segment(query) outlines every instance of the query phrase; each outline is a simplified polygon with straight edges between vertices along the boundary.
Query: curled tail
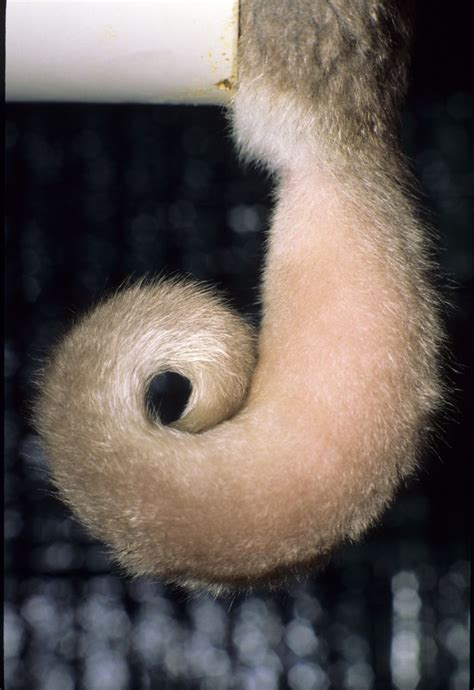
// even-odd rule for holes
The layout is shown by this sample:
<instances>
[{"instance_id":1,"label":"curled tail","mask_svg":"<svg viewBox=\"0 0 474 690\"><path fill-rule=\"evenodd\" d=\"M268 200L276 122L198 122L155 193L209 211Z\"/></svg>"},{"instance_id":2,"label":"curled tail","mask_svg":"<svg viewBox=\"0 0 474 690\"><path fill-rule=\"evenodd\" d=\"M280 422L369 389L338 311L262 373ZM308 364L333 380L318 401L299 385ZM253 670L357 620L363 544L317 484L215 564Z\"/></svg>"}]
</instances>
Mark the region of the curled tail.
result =
<instances>
[{"instance_id":1,"label":"curled tail","mask_svg":"<svg viewBox=\"0 0 474 690\"><path fill-rule=\"evenodd\" d=\"M237 147L269 166L278 175L277 201L270 231L263 287L263 320L257 346L251 328L210 291L190 282L166 281L142 283L117 293L83 318L57 348L44 371L35 419L49 458L53 477L65 501L93 533L110 545L122 565L133 573L154 575L191 587L249 587L255 582L277 582L316 563L344 540L358 538L390 502L402 477L413 471L430 418L442 399L437 360L442 335L438 320L437 297L428 279L431 268L424 235L405 192L403 166L397 150L396 121L405 78L405 59L409 30L399 10L374 0L370 3L247 0L241 3L240 83L232 110ZM170 426L161 425L146 412L146 390L154 375L173 370L191 380L192 393L180 421Z\"/></svg>"}]
</instances>

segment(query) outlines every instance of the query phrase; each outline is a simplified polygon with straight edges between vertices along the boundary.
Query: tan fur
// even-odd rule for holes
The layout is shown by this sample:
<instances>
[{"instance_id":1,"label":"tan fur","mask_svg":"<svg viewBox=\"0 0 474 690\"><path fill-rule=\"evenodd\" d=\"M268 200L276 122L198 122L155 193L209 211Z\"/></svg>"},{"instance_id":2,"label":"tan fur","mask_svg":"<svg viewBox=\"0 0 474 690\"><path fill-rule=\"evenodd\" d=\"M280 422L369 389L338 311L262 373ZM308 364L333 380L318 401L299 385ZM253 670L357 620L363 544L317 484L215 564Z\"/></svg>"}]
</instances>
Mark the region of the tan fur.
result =
<instances>
[{"instance_id":1,"label":"tan fur","mask_svg":"<svg viewBox=\"0 0 474 690\"><path fill-rule=\"evenodd\" d=\"M247 0L241 3L240 83L233 107L236 143L244 153L265 163L278 174L277 202L272 223L263 286L264 313L255 368L253 332L213 294L189 282L144 283L118 293L79 322L54 353L43 375L36 419L60 494L91 532L110 545L122 565L131 573L153 575L193 588L205 586L217 592L230 587L250 588L255 582L273 583L308 570L345 540L359 538L392 499L401 479L414 470L431 418L442 400L437 361L442 336L437 314L437 296L429 284L430 262L425 237L405 191L404 168L398 149L396 125L404 89L409 28L400 3L291 0ZM190 378L194 391L183 416L174 428L153 424L145 410L145 388L153 375L171 369Z\"/></svg>"}]
</instances>

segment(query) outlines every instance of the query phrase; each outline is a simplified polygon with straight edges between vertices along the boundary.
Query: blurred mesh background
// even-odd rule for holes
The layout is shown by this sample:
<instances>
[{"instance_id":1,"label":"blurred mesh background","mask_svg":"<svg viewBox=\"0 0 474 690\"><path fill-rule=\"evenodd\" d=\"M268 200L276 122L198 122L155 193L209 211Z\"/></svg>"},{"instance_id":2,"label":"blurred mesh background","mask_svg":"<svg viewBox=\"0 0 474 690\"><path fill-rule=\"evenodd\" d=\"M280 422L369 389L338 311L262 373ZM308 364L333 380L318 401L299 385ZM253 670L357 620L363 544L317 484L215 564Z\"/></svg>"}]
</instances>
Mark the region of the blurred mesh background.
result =
<instances>
[{"instance_id":1,"label":"blurred mesh background","mask_svg":"<svg viewBox=\"0 0 474 690\"><path fill-rule=\"evenodd\" d=\"M329 690L468 690L469 632L468 628L470 513L468 457L472 449L470 389L473 174L472 148L473 94L466 91L459 27L431 9L421 11L411 93L404 115L403 142L423 187L425 211L440 232L440 261L450 283L447 319L455 363L455 409L443 423L443 441L428 455L421 476L402 489L396 503L362 544L344 547L324 573L279 593L216 601L206 596L193 597L155 582L122 578L101 545L89 538L52 495L45 462L28 419L35 371L45 353L75 315L131 275L184 272L219 285L241 311L258 317L256 301L264 232L268 222L270 185L263 175L238 167L221 111L213 108L9 104L6 109L6 270L7 304L6 348L5 687L9 690Z\"/></svg>"}]
</instances>

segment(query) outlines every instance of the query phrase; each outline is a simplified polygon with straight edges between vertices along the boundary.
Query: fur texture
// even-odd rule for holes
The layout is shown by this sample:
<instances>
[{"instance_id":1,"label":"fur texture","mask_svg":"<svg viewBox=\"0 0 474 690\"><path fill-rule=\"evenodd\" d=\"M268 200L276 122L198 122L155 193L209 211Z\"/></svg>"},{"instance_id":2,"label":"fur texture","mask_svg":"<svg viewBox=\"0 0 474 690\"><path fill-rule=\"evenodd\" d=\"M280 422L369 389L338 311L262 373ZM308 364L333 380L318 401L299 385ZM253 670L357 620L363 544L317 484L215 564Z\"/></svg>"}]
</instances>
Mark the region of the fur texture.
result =
<instances>
[{"instance_id":1,"label":"fur texture","mask_svg":"<svg viewBox=\"0 0 474 690\"><path fill-rule=\"evenodd\" d=\"M121 564L131 573L155 576L193 588L250 588L256 583L272 584L304 572L326 558L343 540L359 538L391 501L401 480L414 470L433 415L442 400L438 361L441 338L436 294L428 279L432 269L424 232L407 196L404 166L397 147L399 106L405 89L409 20L403 2L320 0L246 0L241 2L241 35L239 47L239 84L232 110L236 143L243 154L265 164L276 173L278 185L262 290L264 313L255 360L255 339L249 327L209 291L191 283L163 282L136 285L113 296L81 320L59 346L43 373L35 417L60 494L91 532L108 543ZM145 407L145 388L155 373L174 370L190 378L194 391L182 417L172 428L151 422Z\"/></svg>"}]
</instances>

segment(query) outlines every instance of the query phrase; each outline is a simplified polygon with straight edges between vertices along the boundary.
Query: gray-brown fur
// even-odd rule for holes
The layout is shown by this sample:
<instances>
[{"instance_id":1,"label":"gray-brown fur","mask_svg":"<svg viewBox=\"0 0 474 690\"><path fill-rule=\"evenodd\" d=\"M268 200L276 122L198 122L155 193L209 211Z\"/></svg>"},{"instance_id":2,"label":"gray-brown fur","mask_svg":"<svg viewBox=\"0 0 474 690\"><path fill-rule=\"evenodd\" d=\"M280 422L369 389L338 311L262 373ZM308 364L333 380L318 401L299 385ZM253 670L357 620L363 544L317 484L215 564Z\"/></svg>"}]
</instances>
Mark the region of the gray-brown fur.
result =
<instances>
[{"instance_id":1,"label":"gray-brown fur","mask_svg":"<svg viewBox=\"0 0 474 690\"><path fill-rule=\"evenodd\" d=\"M392 143L398 125L401 103L405 95L411 31L412 3L408 0L363 0L351 3L345 0L282 2L271 2L267 0L242 0L241 5L241 36L239 62L240 80L246 85L261 81L269 91L285 95L311 117L318 136L332 149L345 148L351 155L380 143Z\"/></svg>"},{"instance_id":2,"label":"gray-brown fur","mask_svg":"<svg viewBox=\"0 0 474 690\"><path fill-rule=\"evenodd\" d=\"M244 0L241 5L240 72L232 113L236 143L241 151L278 173L277 202L271 227L262 293L264 312L255 365L254 334L214 296L191 284L165 283L135 286L110 299L77 324L52 357L43 374L36 418L60 493L91 531L110 545L121 564L132 573L158 576L191 588L208 587L217 593L228 587L250 588L257 582L273 583L303 573L326 558L343 540L359 538L391 501L402 478L414 471L434 412L443 400L438 361L442 339L436 291L430 285L431 262L425 234L407 195L403 161L397 149L399 108L404 93L410 25L405 3L368 1ZM181 421L173 428L151 423L143 400L147 383L154 374L171 369L190 376L194 393Z\"/></svg>"},{"instance_id":3,"label":"gray-brown fur","mask_svg":"<svg viewBox=\"0 0 474 690\"><path fill-rule=\"evenodd\" d=\"M349 3L345 0L329 0L325 2L306 0L290 3L243 0L241 7L242 56L239 65L245 74L255 75L263 71L266 79L276 90L289 92L306 101L310 109L322 96L329 109L322 112L324 119L329 115L343 114L362 123L374 122L375 126L367 129L387 130L398 117L397 112L406 87L406 69L411 31L411 3L401 0L363 0Z\"/></svg>"}]
</instances>

